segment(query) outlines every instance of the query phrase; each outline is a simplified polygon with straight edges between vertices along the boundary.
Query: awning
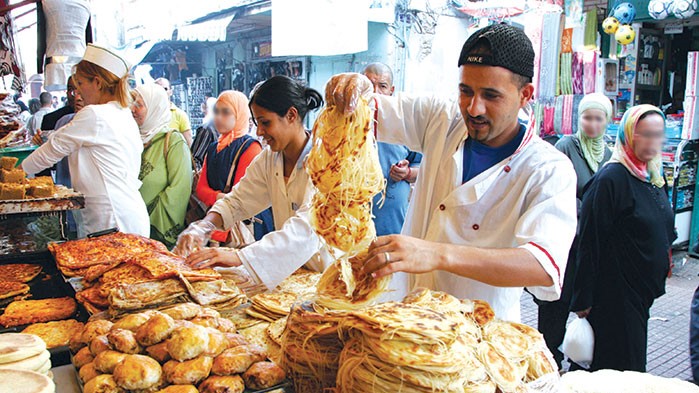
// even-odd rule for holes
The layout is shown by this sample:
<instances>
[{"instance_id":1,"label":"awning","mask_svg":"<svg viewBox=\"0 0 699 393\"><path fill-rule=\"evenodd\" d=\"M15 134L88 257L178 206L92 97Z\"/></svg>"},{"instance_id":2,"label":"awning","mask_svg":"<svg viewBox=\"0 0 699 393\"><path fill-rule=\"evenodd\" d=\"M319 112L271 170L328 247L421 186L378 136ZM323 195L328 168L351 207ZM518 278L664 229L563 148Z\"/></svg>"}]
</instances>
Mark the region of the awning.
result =
<instances>
[{"instance_id":1,"label":"awning","mask_svg":"<svg viewBox=\"0 0 699 393\"><path fill-rule=\"evenodd\" d=\"M209 19L201 22L180 26L176 31L176 37L172 37L179 41L225 41L227 34L227 28L236 14L230 14L228 15L213 19Z\"/></svg>"}]
</instances>

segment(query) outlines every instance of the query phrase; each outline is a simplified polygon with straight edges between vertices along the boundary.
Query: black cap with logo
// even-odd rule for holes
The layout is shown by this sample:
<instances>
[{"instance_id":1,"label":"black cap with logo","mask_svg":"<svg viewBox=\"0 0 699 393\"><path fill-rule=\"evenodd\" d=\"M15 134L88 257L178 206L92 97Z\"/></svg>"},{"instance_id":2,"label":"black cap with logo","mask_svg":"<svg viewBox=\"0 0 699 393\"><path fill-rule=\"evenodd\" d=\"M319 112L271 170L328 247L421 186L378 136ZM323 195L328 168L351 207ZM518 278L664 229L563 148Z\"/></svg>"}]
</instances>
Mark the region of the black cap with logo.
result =
<instances>
[{"instance_id":1,"label":"black cap with logo","mask_svg":"<svg viewBox=\"0 0 699 393\"><path fill-rule=\"evenodd\" d=\"M531 41L521 29L505 24L494 24L481 29L470 36L463 46L459 60L459 67L466 64L497 66L502 67L522 76L532 78L534 74L534 61L535 55ZM473 53L473 49L479 46L484 40L490 49L489 54Z\"/></svg>"}]
</instances>

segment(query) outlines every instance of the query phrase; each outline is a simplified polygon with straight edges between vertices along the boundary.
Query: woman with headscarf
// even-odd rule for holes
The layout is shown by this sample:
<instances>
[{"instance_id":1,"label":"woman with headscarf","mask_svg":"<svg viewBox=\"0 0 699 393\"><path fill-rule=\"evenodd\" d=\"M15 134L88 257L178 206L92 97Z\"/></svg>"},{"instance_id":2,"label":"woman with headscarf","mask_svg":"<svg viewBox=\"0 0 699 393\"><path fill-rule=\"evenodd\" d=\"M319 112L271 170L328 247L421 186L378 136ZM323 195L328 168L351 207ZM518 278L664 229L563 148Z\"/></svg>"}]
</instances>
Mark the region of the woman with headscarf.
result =
<instances>
[{"instance_id":1,"label":"woman with headscarf","mask_svg":"<svg viewBox=\"0 0 699 393\"><path fill-rule=\"evenodd\" d=\"M585 96L580 102L578 110L578 128L575 134L564 137L556 143L555 147L571 160L577 176L577 203L579 211L585 186L599 169L611 158L612 154L604 139L607 125L611 119L613 110L610 99L599 93L594 93ZM575 239L568 258L561 298L553 302L542 301L535 298L538 308L538 325L554 358L560 369L562 365L563 355L558 348L562 344L566 329L566 323L568 318L572 286L576 271L576 241Z\"/></svg>"},{"instance_id":2,"label":"woman with headscarf","mask_svg":"<svg viewBox=\"0 0 699 393\"><path fill-rule=\"evenodd\" d=\"M214 108L214 124L220 135L217 142L213 143L208 147L196 189L196 197L208 207L213 206L217 200L222 199L244 176L247 168L254 159L262 150L260 143L248 135L250 116L247 97L242 93L235 91L224 91L219 95ZM224 244L228 242L229 231L224 232L216 232L212 239Z\"/></svg>"},{"instance_id":3,"label":"woman with headscarf","mask_svg":"<svg viewBox=\"0 0 699 393\"><path fill-rule=\"evenodd\" d=\"M655 299L665 293L665 283L670 267L670 247L676 236L674 229L674 217L662 171L661 152L665 134L665 117L661 110L651 105L639 105L628 110L622 118L612 159L594 177L585 191L580 216L578 240L578 271L575 278L571 308L580 317L586 317L592 326L595 336L592 370L610 369L646 372L647 327L649 310Z\"/></svg>"},{"instance_id":4,"label":"woman with headscarf","mask_svg":"<svg viewBox=\"0 0 699 393\"><path fill-rule=\"evenodd\" d=\"M174 247L178 235L185 227L185 216L191 191L192 167L190 153L185 140L181 133L175 132L169 127L171 116L167 94L159 85L151 83L138 86L133 92L134 102L131 109L133 117L138 125L144 148L139 179L143 182L140 192L147 206L151 227L151 238L162 242L169 248Z\"/></svg>"}]
</instances>

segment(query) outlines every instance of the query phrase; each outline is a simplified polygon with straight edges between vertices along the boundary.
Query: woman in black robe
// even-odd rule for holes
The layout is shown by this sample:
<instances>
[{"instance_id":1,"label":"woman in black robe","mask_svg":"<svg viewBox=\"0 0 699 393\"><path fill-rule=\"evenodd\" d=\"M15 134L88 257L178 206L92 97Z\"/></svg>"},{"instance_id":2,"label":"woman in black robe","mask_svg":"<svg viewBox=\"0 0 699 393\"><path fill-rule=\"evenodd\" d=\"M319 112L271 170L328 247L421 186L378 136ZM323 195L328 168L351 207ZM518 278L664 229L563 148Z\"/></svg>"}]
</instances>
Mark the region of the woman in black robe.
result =
<instances>
[{"instance_id":1,"label":"woman in black robe","mask_svg":"<svg viewBox=\"0 0 699 393\"><path fill-rule=\"evenodd\" d=\"M612 160L595 175L584 194L579 226L578 271L576 275L571 310L588 319L594 330L595 340L591 370L610 369L646 372L647 326L650 308L654 300L665 292L665 282L670 266L670 247L676 236L674 230L674 218L662 172L660 157L665 130L663 113L655 106L641 105L629 109L622 119Z\"/></svg>"}]
</instances>

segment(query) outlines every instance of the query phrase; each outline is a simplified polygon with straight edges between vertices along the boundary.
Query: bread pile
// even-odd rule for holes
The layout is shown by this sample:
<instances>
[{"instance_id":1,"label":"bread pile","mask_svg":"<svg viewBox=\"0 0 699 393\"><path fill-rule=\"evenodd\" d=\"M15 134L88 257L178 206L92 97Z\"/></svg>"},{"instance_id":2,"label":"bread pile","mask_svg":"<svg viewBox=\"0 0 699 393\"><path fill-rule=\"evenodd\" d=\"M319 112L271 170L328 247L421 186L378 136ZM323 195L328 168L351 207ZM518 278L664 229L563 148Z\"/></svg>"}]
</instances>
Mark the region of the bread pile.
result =
<instances>
[{"instance_id":1,"label":"bread pile","mask_svg":"<svg viewBox=\"0 0 699 393\"><path fill-rule=\"evenodd\" d=\"M295 393L306 393L319 392L335 387L337 373L340 366L340 356L343 346L338 329L339 322L347 315L340 311L327 311L313 302L308 301L301 303L296 303L293 307L282 335L282 359L281 364L293 381Z\"/></svg>"},{"instance_id":2,"label":"bread pile","mask_svg":"<svg viewBox=\"0 0 699 393\"><path fill-rule=\"evenodd\" d=\"M269 293L261 293L250 297L251 305L246 311L252 317L269 322L274 322L279 319L285 317L290 313L291 307L296 301L309 299L314 295L317 284L322 274L304 269L299 269L297 272L283 280L275 290Z\"/></svg>"},{"instance_id":3,"label":"bread pile","mask_svg":"<svg viewBox=\"0 0 699 393\"><path fill-rule=\"evenodd\" d=\"M47 349L45 342L37 336L29 334L15 333L5 333L0 335L0 370L16 370L29 371L41 374L45 376L49 374L51 367L50 355Z\"/></svg>"},{"instance_id":4,"label":"bread pile","mask_svg":"<svg viewBox=\"0 0 699 393\"><path fill-rule=\"evenodd\" d=\"M147 392L173 392L177 391L242 393L246 388L258 390L273 387L285 379L285 372L273 362L268 361L266 351L237 334L235 325L214 310L191 303L186 303L156 311L152 310L125 316L113 323L106 320L96 320L87 323L84 329L71 339L71 349L75 352L73 362L83 383L85 393L132 391Z\"/></svg>"},{"instance_id":5,"label":"bread pile","mask_svg":"<svg viewBox=\"0 0 699 393\"><path fill-rule=\"evenodd\" d=\"M56 387L53 381L49 376L39 373L31 371L7 369L0 369L0 393L55 393Z\"/></svg>"},{"instance_id":6,"label":"bread pile","mask_svg":"<svg viewBox=\"0 0 699 393\"><path fill-rule=\"evenodd\" d=\"M364 392L387 391L416 392L493 392L498 388L504 392L526 391L526 384L545 376L557 379L557 369L540 333L534 329L524 325L497 320L486 302L461 301L444 293L422 290L407 297L402 303L390 302L350 312L348 317L340 321L340 330L347 333L348 338L341 353L337 378L338 392Z\"/></svg>"},{"instance_id":7,"label":"bread pile","mask_svg":"<svg viewBox=\"0 0 699 393\"><path fill-rule=\"evenodd\" d=\"M220 274L211 269L194 270L186 264L184 259L168 251L162 243L136 235L116 233L103 236L50 245L49 249L53 254L62 273L67 276L82 276L84 289L76 293L76 299L84 305L88 311L94 314L108 309L111 316L115 317L145 309L162 307L178 303L191 302L221 310L234 308L248 300L232 279L222 279Z\"/></svg>"},{"instance_id":8,"label":"bread pile","mask_svg":"<svg viewBox=\"0 0 699 393\"><path fill-rule=\"evenodd\" d=\"M19 158L13 157L5 156L0 158L0 200L18 200L36 198L48 198L54 196L57 190L52 178L49 176L45 176L27 179L26 174L22 169L16 167Z\"/></svg>"}]
</instances>

